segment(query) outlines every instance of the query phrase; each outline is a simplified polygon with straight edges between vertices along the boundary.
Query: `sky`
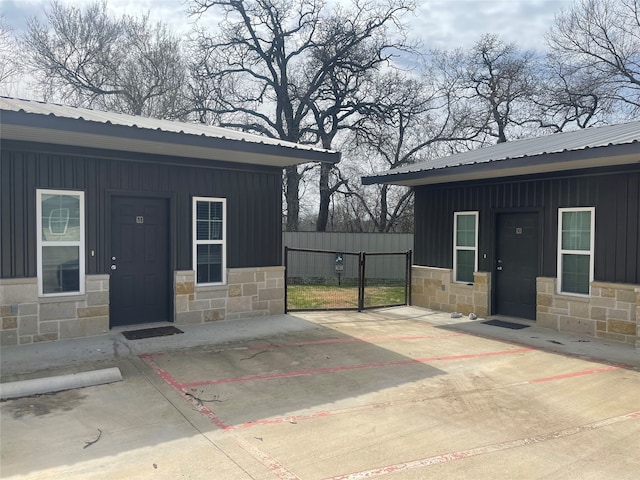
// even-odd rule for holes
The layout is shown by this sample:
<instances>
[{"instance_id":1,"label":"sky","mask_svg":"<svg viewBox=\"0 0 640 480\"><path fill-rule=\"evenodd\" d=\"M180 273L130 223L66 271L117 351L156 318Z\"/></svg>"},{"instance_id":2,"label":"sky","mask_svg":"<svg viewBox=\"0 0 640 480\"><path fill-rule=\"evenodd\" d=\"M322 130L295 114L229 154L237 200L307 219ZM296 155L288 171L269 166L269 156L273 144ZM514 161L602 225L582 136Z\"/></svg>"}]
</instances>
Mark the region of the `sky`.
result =
<instances>
[{"instance_id":1,"label":"sky","mask_svg":"<svg viewBox=\"0 0 640 480\"><path fill-rule=\"evenodd\" d=\"M417 9L405 17L411 40L420 42L425 52L432 49L451 50L458 48L467 49L485 33L499 34L501 40L507 43L515 43L520 49L545 51L544 33L553 23L555 15L578 0L416 0ZM164 21L176 34L189 35L195 19L186 14L186 0L107 0L108 7L117 17L124 14L139 16L149 13L151 21ZM0 14L5 24L19 34L24 30L27 18L42 14L51 0L0 0ZM25 98L36 98L28 85L28 78L18 78L0 85L0 94ZM94 0L60 0L66 4L81 6L90 4ZM213 22L217 17L206 13L203 18ZM346 0L328 0L328 2L338 2Z\"/></svg>"},{"instance_id":2,"label":"sky","mask_svg":"<svg viewBox=\"0 0 640 480\"><path fill-rule=\"evenodd\" d=\"M555 15L562 9L571 5L574 0L417 0L418 7L415 13L407 17L412 35L421 40L427 48L451 49L459 47L468 47L484 33L498 33L503 41L517 43L521 48L543 50L543 33L552 23ZM118 15L124 14L139 15L148 12L153 20L161 20L169 24L175 32L188 34L193 19L185 14L185 0L108 0L108 8ZM25 18L41 12L48 4L50 0L0 0L0 10L4 16L5 22L19 32L24 26ZM93 0L61 0L65 3L79 6L89 3Z\"/></svg>"}]
</instances>

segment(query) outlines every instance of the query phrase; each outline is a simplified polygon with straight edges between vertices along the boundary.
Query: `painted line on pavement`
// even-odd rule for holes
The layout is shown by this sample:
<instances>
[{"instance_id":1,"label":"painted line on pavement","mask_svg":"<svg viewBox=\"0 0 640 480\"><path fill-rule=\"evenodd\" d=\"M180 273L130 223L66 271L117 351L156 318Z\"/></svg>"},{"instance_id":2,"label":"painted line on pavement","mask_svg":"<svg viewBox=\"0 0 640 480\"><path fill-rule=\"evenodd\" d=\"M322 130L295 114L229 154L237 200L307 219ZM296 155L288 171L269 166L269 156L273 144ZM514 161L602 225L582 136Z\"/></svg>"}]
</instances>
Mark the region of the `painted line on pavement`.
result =
<instances>
[{"instance_id":1,"label":"painted line on pavement","mask_svg":"<svg viewBox=\"0 0 640 480\"><path fill-rule=\"evenodd\" d=\"M344 414L351 414L359 411L404 405L420 403L446 397L452 395L449 393L413 399L382 402L326 411L315 412L311 414L272 418L248 422L242 424L227 426L224 430L230 430L245 429L260 426L272 425L286 423L294 423L307 420ZM538 378L478 389L473 389L457 391L455 395L464 395L488 391L497 390L521 386L572 378L581 376L608 372L622 368L615 366L608 366L600 368L585 370L547 377Z\"/></svg>"},{"instance_id":2,"label":"painted line on pavement","mask_svg":"<svg viewBox=\"0 0 640 480\"><path fill-rule=\"evenodd\" d=\"M238 445L262 464L279 479L286 480L301 480L298 476L292 472L281 463L241 437L236 437L235 439Z\"/></svg>"},{"instance_id":3,"label":"painted line on pavement","mask_svg":"<svg viewBox=\"0 0 640 480\"><path fill-rule=\"evenodd\" d=\"M177 380L168 372L160 367L153 358L154 354L142 354L138 356L159 376L170 386L183 395L184 399L196 409L200 413L208 418L212 423L220 428L224 429L229 427L229 425L225 424L214 412L203 404L203 402L183 388Z\"/></svg>"},{"instance_id":4,"label":"painted line on pavement","mask_svg":"<svg viewBox=\"0 0 640 480\"><path fill-rule=\"evenodd\" d=\"M275 373L271 374L253 375L241 377L235 377L212 380L198 381L181 383L180 387L185 388L198 386L245 382L287 378L331 373L354 370L409 365L423 364L440 361L451 361L505 355L535 351L530 348L520 348L507 350L448 356L443 356L385 362L366 364L360 364L334 367L330 367L319 369Z\"/></svg>"},{"instance_id":5,"label":"painted line on pavement","mask_svg":"<svg viewBox=\"0 0 640 480\"><path fill-rule=\"evenodd\" d=\"M468 458L549 441L558 439L605 427L626 421L640 418L640 410L631 413L614 417L592 423L548 433L519 439L511 441L498 443L465 450L438 455L412 461L390 465L368 470L330 477L325 480L358 480L371 478L388 474L408 471Z\"/></svg>"},{"instance_id":6,"label":"painted line on pavement","mask_svg":"<svg viewBox=\"0 0 640 480\"><path fill-rule=\"evenodd\" d=\"M190 393L187 388L209 384L226 383L233 381L244 381L307 375L311 375L319 370L286 373L266 376L242 377L209 381L181 383L167 371L161 368L154 360L153 356L165 356L162 354L143 354L139 357L153 369L155 373L174 389L184 396L186 401L192 405L197 411L208 418L213 424L226 431L252 428L252 427L297 422L376 408L395 406L432 400L443 397L440 395L410 400L383 402L333 410L316 412L309 414L273 418L253 421L235 425L226 424L210 409L203 404L202 400ZM624 368L623 366L609 366L566 373L553 376L543 377L480 389L474 389L457 392L459 394L468 394L491 390L496 390L578 377L588 375L602 373ZM331 369L319 369L320 373L327 373L331 371L351 370L357 368L374 368L378 366L392 366L404 364L413 364L432 360L444 360L508 354L526 351L530 349L520 349L495 352L487 352L480 354L473 354L445 357L434 357L430 359L409 360L400 362L390 362L379 364L370 364L342 367L335 367Z\"/></svg>"},{"instance_id":7,"label":"painted line on pavement","mask_svg":"<svg viewBox=\"0 0 640 480\"><path fill-rule=\"evenodd\" d=\"M405 341L410 340L433 339L447 338L454 337L469 336L468 334L458 333L452 333L454 334L419 336L399 336L377 337L355 337L335 339L328 339L322 340L284 343L280 343L257 345L252 345L247 348L262 350L272 348L277 348L301 346L320 345L348 343L365 342L367 343L391 341Z\"/></svg>"},{"instance_id":8,"label":"painted line on pavement","mask_svg":"<svg viewBox=\"0 0 640 480\"><path fill-rule=\"evenodd\" d=\"M540 378L529 381L528 383L539 383L564 379L593 374L606 372L619 369L625 367L621 365L611 365L609 366L592 369L575 372L566 373L553 376Z\"/></svg>"}]
</instances>

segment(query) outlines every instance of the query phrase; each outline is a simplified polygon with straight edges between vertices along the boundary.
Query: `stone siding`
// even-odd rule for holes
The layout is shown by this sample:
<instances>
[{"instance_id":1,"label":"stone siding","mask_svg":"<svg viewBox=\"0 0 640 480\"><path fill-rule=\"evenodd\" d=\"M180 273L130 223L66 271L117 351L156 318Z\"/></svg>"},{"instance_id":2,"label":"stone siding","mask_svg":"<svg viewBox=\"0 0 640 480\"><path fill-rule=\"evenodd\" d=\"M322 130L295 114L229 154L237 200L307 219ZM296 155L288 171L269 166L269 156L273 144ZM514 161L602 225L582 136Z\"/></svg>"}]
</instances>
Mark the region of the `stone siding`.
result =
<instances>
[{"instance_id":1,"label":"stone siding","mask_svg":"<svg viewBox=\"0 0 640 480\"><path fill-rule=\"evenodd\" d=\"M109 275L87 275L85 279L86 285L85 294L81 295L46 297L38 297L37 278L15 279L0 279L0 344L4 346L9 345L26 344L106 334L109 330Z\"/></svg>"},{"instance_id":2,"label":"stone siding","mask_svg":"<svg viewBox=\"0 0 640 480\"><path fill-rule=\"evenodd\" d=\"M411 300L413 305L446 312L458 312L464 315L474 313L479 317L487 318L489 312L491 283L490 282L490 274L486 272L474 272L474 284L457 283L452 281L453 273L451 269L420 266L412 266L412 279Z\"/></svg>"},{"instance_id":3,"label":"stone siding","mask_svg":"<svg viewBox=\"0 0 640 480\"><path fill-rule=\"evenodd\" d=\"M0 345L15 345L101 335L109 332L109 275L86 275L85 295L38 297L37 278L0 279ZM177 324L195 324L220 320L272 315L284 313L284 267L228 269L228 285L200 287L195 285L195 271L179 271L174 274L175 287L174 310L174 319Z\"/></svg>"},{"instance_id":4,"label":"stone siding","mask_svg":"<svg viewBox=\"0 0 640 480\"><path fill-rule=\"evenodd\" d=\"M635 285L595 282L591 282L591 295L587 297L561 294L557 294L557 278L537 278L537 325L559 331L584 334L600 338L627 343L640 349L640 286Z\"/></svg>"},{"instance_id":5,"label":"stone siding","mask_svg":"<svg viewBox=\"0 0 640 480\"><path fill-rule=\"evenodd\" d=\"M220 320L272 315L284 313L284 267L260 267L256 268L228 269L227 285L215 286L196 286L195 281L195 271L175 271L175 320L177 324L197 324Z\"/></svg>"}]
</instances>

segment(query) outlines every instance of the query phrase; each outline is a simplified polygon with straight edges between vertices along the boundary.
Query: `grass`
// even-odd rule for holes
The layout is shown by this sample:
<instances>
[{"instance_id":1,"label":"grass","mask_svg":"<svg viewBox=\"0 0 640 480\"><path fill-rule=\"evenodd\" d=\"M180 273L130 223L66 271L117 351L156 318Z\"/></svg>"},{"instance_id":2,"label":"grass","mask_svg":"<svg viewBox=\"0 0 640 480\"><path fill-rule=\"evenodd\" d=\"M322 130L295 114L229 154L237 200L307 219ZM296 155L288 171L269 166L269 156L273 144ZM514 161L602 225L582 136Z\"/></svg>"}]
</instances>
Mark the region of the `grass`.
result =
<instances>
[{"instance_id":1,"label":"grass","mask_svg":"<svg viewBox=\"0 0 640 480\"><path fill-rule=\"evenodd\" d=\"M312 310L317 309L354 309L358 307L358 286L298 285L289 285L287 289L287 303L288 309ZM404 286L373 286L365 288L365 307L401 304L405 303L405 291Z\"/></svg>"}]
</instances>

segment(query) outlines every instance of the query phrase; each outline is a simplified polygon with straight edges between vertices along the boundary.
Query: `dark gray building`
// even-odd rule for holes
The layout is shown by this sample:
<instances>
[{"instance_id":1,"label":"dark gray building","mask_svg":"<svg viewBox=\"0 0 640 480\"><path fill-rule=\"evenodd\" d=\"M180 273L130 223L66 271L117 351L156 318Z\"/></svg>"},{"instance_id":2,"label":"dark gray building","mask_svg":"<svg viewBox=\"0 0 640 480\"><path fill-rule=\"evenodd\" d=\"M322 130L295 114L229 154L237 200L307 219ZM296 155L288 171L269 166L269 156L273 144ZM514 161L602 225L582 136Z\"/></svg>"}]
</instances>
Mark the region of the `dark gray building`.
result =
<instances>
[{"instance_id":1,"label":"dark gray building","mask_svg":"<svg viewBox=\"0 0 640 480\"><path fill-rule=\"evenodd\" d=\"M273 314L284 312L281 224L282 167L309 162L338 162L339 153L211 126L174 122L0 97L1 130L0 185L0 277L1 339L3 345L27 343L101 334L116 326L157 322L198 323L227 318Z\"/></svg>"},{"instance_id":2,"label":"dark gray building","mask_svg":"<svg viewBox=\"0 0 640 480\"><path fill-rule=\"evenodd\" d=\"M412 300L414 304L445 311L474 312L480 316L501 315L533 320L542 326L620 341L640 347L640 121L509 142L409 166L363 178L364 184L387 183L412 186L415 191L415 226Z\"/></svg>"}]
</instances>

